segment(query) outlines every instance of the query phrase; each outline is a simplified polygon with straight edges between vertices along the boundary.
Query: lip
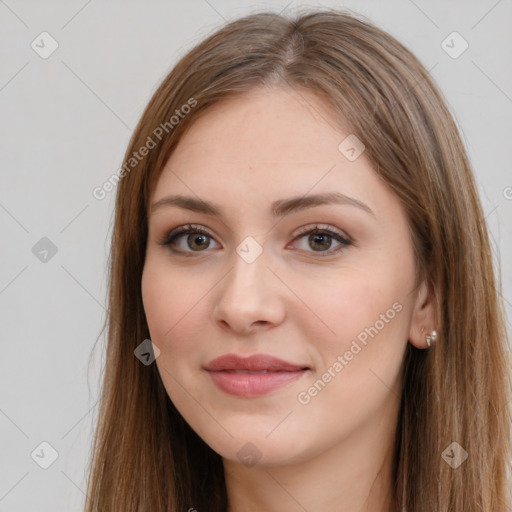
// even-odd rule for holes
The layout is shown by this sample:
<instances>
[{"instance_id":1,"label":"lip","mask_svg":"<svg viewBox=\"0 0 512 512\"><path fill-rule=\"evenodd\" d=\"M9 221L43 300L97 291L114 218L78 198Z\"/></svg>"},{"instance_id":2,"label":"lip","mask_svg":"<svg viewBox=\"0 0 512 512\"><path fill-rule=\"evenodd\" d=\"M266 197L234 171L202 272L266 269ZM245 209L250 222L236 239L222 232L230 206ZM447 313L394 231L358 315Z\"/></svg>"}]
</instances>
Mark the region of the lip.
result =
<instances>
[{"instance_id":1,"label":"lip","mask_svg":"<svg viewBox=\"0 0 512 512\"><path fill-rule=\"evenodd\" d=\"M252 397L260 396L287 385L302 377L309 370L307 366L288 362L267 354L257 354L247 357L242 357L235 354L227 354L209 362L204 368L208 372L216 386L223 391L235 396ZM247 373L249 372L261 372L259 373Z\"/></svg>"},{"instance_id":2,"label":"lip","mask_svg":"<svg viewBox=\"0 0 512 512\"><path fill-rule=\"evenodd\" d=\"M297 371L308 367L306 365L294 364L275 357L268 354L257 354L247 357L238 356L237 354L227 354L210 361L204 368L208 371L238 370L257 371L267 370L275 372L278 371Z\"/></svg>"}]
</instances>

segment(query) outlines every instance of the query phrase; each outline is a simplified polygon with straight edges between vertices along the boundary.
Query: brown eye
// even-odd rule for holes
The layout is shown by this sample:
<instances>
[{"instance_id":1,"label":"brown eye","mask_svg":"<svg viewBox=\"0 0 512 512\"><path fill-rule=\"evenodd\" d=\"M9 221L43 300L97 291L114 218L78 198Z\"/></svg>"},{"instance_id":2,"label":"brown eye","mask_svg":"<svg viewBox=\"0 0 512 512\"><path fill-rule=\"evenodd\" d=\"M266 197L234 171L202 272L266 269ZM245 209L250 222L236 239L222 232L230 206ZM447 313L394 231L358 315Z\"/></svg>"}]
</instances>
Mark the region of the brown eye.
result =
<instances>
[{"instance_id":1,"label":"brown eye","mask_svg":"<svg viewBox=\"0 0 512 512\"><path fill-rule=\"evenodd\" d=\"M315 233L308 236L308 242L312 248L316 248L321 251L327 250L331 248L332 242L332 238L330 235L323 233Z\"/></svg>"},{"instance_id":2,"label":"brown eye","mask_svg":"<svg viewBox=\"0 0 512 512\"><path fill-rule=\"evenodd\" d=\"M319 256L328 256L341 251L352 244L352 241L345 237L340 233L326 226L318 225L311 227L307 226L301 229L295 239L300 243L297 244L301 250L311 253L315 253ZM333 244L338 244L333 248L332 249Z\"/></svg>"},{"instance_id":3,"label":"brown eye","mask_svg":"<svg viewBox=\"0 0 512 512\"><path fill-rule=\"evenodd\" d=\"M210 244L210 240L208 236L204 234L189 234L186 239L188 247L194 250L200 250L208 248Z\"/></svg>"},{"instance_id":4,"label":"brown eye","mask_svg":"<svg viewBox=\"0 0 512 512\"><path fill-rule=\"evenodd\" d=\"M162 245L167 246L174 252L191 254L195 252L203 252L210 247L214 239L205 229L200 226L189 225L182 226L168 233L160 243Z\"/></svg>"}]
</instances>

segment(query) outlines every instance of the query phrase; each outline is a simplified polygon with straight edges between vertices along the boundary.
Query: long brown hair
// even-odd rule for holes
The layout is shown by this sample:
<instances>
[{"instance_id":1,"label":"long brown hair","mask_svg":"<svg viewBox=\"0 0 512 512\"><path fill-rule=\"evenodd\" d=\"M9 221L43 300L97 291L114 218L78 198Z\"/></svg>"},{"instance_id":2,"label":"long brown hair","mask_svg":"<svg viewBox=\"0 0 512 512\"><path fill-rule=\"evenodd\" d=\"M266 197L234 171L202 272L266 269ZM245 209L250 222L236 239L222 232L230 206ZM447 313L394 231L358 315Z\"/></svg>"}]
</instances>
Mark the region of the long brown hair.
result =
<instances>
[{"instance_id":1,"label":"long brown hair","mask_svg":"<svg viewBox=\"0 0 512 512\"><path fill-rule=\"evenodd\" d=\"M155 364L146 366L134 356L134 349L149 336L141 296L141 281L147 238L147 211L150 194L162 168L185 130L210 106L224 98L259 86L306 88L323 96L335 115L365 144L367 157L404 206L415 251L418 283L426 280L436 300L438 342L429 350L420 350L408 343L404 359L403 390L394 454L395 492L399 510L410 512L502 512L511 506L508 493L511 454L510 363L499 276L495 276L487 228L470 166L461 138L442 96L423 65L394 38L354 14L331 10L303 12L293 20L274 13L255 13L225 25L185 55L171 71L153 95L132 136L119 177L111 248L107 352L99 415L90 467L86 511L226 511L227 498L221 457L202 441L181 417L167 395ZM456 441L468 454L467 460L455 470L442 455ZM150 149L136 162L130 160L144 145Z\"/></svg>"}]
</instances>

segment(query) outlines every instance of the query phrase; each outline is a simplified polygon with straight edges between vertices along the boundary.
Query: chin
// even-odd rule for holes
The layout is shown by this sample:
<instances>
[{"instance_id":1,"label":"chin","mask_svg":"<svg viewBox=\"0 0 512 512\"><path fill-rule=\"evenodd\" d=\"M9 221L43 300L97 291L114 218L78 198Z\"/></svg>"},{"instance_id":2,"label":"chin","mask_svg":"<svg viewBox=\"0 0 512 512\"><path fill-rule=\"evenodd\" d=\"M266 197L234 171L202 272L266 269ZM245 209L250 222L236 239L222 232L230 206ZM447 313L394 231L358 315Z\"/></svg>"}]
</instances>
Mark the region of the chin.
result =
<instances>
[{"instance_id":1,"label":"chin","mask_svg":"<svg viewBox=\"0 0 512 512\"><path fill-rule=\"evenodd\" d=\"M290 436L284 429L280 436L276 431L269 435L267 430L263 433L248 427L244 429L238 429L232 438L226 435L222 438L205 436L204 441L217 453L224 459L248 467L269 467L280 466L299 462L308 458L308 454L313 447L303 446L304 436Z\"/></svg>"}]
</instances>

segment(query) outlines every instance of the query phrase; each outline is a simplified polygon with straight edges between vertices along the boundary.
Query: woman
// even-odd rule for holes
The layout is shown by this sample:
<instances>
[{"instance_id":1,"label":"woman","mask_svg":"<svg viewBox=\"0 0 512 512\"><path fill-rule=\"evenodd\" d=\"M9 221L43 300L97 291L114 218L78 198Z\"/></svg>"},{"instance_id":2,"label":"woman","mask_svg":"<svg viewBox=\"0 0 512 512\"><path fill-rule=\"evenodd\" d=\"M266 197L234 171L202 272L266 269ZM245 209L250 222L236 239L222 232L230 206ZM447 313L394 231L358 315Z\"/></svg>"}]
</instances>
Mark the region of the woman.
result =
<instances>
[{"instance_id":1,"label":"woman","mask_svg":"<svg viewBox=\"0 0 512 512\"><path fill-rule=\"evenodd\" d=\"M298 510L445 512L509 510L510 418L510 367L504 318L485 222L468 159L455 125L436 86L416 58L390 35L355 16L333 11L308 12L293 20L271 13L250 15L225 26L184 56L153 95L133 135L120 173L112 244L108 346L105 379L90 475L87 510L215 511Z\"/></svg>"}]
</instances>

